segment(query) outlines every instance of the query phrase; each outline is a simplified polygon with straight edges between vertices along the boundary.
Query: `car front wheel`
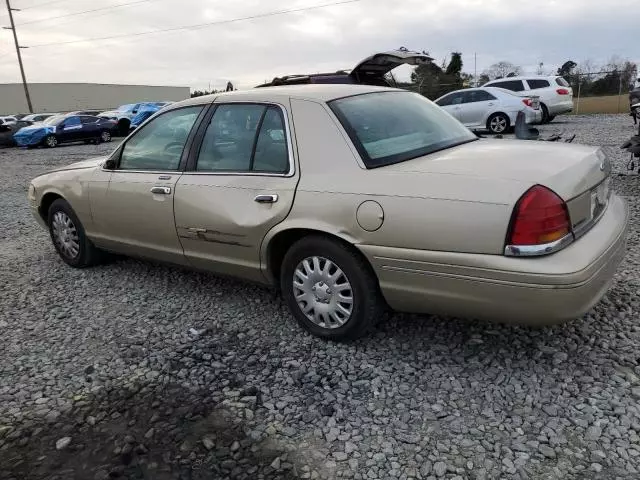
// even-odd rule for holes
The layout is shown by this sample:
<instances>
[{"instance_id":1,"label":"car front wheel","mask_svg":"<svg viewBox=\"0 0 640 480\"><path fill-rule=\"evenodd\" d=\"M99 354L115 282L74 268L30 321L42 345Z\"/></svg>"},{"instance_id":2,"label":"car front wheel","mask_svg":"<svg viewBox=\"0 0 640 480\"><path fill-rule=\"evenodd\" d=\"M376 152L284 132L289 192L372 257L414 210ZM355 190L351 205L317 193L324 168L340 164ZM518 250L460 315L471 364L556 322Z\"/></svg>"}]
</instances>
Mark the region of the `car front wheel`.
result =
<instances>
[{"instance_id":1,"label":"car front wheel","mask_svg":"<svg viewBox=\"0 0 640 480\"><path fill-rule=\"evenodd\" d=\"M84 229L80 221L68 202L62 199L57 199L51 205L48 212L48 222L51 239L57 252L65 263L73 267L80 268L91 266L98 263L100 259L100 252L91 242L86 236Z\"/></svg>"},{"instance_id":2,"label":"car front wheel","mask_svg":"<svg viewBox=\"0 0 640 480\"><path fill-rule=\"evenodd\" d=\"M52 134L50 134L46 136L43 143L47 146L47 147L52 148L56 147L58 144L58 140L56 136Z\"/></svg>"},{"instance_id":3,"label":"car front wheel","mask_svg":"<svg viewBox=\"0 0 640 480\"><path fill-rule=\"evenodd\" d=\"M102 130L100 137L100 141L104 143L109 142L110 142L112 137L110 132L106 130L104 130L103 132Z\"/></svg>"},{"instance_id":4,"label":"car front wheel","mask_svg":"<svg viewBox=\"0 0 640 480\"><path fill-rule=\"evenodd\" d=\"M374 326L384 313L384 304L376 278L369 265L358 252L340 242L321 236L310 236L297 241L287 252L283 261L280 279L282 293L285 300L297 321L304 329L317 336L336 340L357 338L367 334Z\"/></svg>"}]
</instances>

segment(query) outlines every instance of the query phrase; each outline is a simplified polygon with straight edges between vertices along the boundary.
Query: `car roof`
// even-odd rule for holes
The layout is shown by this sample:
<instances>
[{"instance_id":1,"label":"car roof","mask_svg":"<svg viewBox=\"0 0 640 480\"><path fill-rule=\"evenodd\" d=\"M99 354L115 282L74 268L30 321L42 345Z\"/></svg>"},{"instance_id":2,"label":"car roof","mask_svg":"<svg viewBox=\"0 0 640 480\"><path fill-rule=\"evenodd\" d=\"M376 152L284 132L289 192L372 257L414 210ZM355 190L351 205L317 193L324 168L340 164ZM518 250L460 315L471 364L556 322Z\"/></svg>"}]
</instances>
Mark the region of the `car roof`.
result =
<instances>
[{"instance_id":1,"label":"car roof","mask_svg":"<svg viewBox=\"0 0 640 480\"><path fill-rule=\"evenodd\" d=\"M521 76L506 77L489 81L484 85L488 85L490 83L506 81L521 80L525 80L546 79L544 80L554 79L560 77L559 75L519 75Z\"/></svg>"},{"instance_id":2,"label":"car roof","mask_svg":"<svg viewBox=\"0 0 640 480\"><path fill-rule=\"evenodd\" d=\"M307 99L322 102L326 102L340 98L369 93L391 91L405 91L398 89L365 85L343 84L306 84L302 85L277 86L266 88L260 88L222 93L202 96L174 103L162 111L167 111L190 105L210 104L216 100L220 102L224 101L237 102L250 101L279 103L291 98Z\"/></svg>"}]
</instances>

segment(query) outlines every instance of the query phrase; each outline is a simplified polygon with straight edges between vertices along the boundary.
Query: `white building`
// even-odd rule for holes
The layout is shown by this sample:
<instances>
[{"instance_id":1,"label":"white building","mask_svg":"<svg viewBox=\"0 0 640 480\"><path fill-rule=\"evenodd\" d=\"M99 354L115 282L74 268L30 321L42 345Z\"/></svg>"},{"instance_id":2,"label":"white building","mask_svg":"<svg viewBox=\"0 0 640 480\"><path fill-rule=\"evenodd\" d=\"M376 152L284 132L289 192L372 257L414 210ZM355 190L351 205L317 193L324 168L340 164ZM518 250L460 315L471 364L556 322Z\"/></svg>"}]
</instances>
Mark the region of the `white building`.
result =
<instances>
[{"instance_id":1,"label":"white building","mask_svg":"<svg viewBox=\"0 0 640 480\"><path fill-rule=\"evenodd\" d=\"M86 83L29 83L29 90L34 112L61 112L79 110L108 110L123 104L147 101L179 101L190 97L190 87L102 84ZM10 84L0 84L0 114L9 114L28 113L28 108L23 86L20 82Z\"/></svg>"}]
</instances>

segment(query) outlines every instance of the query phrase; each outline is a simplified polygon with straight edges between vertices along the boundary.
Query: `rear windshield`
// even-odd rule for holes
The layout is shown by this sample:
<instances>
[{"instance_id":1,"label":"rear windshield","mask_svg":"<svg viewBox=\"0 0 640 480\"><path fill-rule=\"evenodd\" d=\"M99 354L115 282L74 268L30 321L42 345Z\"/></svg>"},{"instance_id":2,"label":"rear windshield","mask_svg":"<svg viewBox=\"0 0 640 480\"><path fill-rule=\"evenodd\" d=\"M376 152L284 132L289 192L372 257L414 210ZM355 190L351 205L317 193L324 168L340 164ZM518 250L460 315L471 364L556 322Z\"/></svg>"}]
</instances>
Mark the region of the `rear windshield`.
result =
<instances>
[{"instance_id":1,"label":"rear windshield","mask_svg":"<svg viewBox=\"0 0 640 480\"><path fill-rule=\"evenodd\" d=\"M556 80L556 82L559 86L568 87L571 85L562 77L557 77Z\"/></svg>"},{"instance_id":2,"label":"rear windshield","mask_svg":"<svg viewBox=\"0 0 640 480\"><path fill-rule=\"evenodd\" d=\"M475 140L478 137L442 109L422 96L412 92L377 92L333 100L329 105L344 127L360 154L367 168L374 168L404 161Z\"/></svg>"}]
</instances>

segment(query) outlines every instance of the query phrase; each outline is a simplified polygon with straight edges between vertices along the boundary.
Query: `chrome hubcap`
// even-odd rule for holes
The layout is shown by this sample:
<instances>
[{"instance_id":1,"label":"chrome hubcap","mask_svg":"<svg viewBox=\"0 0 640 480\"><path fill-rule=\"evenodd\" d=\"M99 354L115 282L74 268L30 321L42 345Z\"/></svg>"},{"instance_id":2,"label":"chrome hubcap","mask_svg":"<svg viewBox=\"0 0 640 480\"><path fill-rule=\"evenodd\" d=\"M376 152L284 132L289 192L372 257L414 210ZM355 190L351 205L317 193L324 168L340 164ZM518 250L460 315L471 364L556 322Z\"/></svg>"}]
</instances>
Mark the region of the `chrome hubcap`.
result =
<instances>
[{"instance_id":1,"label":"chrome hubcap","mask_svg":"<svg viewBox=\"0 0 640 480\"><path fill-rule=\"evenodd\" d=\"M497 116L492 119L490 123L491 129L492 131L497 132L502 132L506 129L507 123L506 119L505 118L501 116Z\"/></svg>"},{"instance_id":2,"label":"chrome hubcap","mask_svg":"<svg viewBox=\"0 0 640 480\"><path fill-rule=\"evenodd\" d=\"M52 136L47 139L47 145L53 147L57 145L57 139L54 137Z\"/></svg>"},{"instance_id":3,"label":"chrome hubcap","mask_svg":"<svg viewBox=\"0 0 640 480\"><path fill-rule=\"evenodd\" d=\"M345 324L350 318L353 310L353 292L349 280L341 269L330 260L323 257L313 256L302 260L295 269L293 277L293 292L299 307L306 317L315 324L323 328L332 329L338 328Z\"/></svg>"},{"instance_id":4,"label":"chrome hubcap","mask_svg":"<svg viewBox=\"0 0 640 480\"><path fill-rule=\"evenodd\" d=\"M110 134L107 132L103 132L102 135L102 140L105 142L109 141L110 137Z\"/></svg>"},{"instance_id":5,"label":"chrome hubcap","mask_svg":"<svg viewBox=\"0 0 640 480\"><path fill-rule=\"evenodd\" d=\"M53 237L56 244L64 255L72 259L76 257L79 253L79 239L76 227L66 213L59 211L54 214L52 225Z\"/></svg>"}]
</instances>

